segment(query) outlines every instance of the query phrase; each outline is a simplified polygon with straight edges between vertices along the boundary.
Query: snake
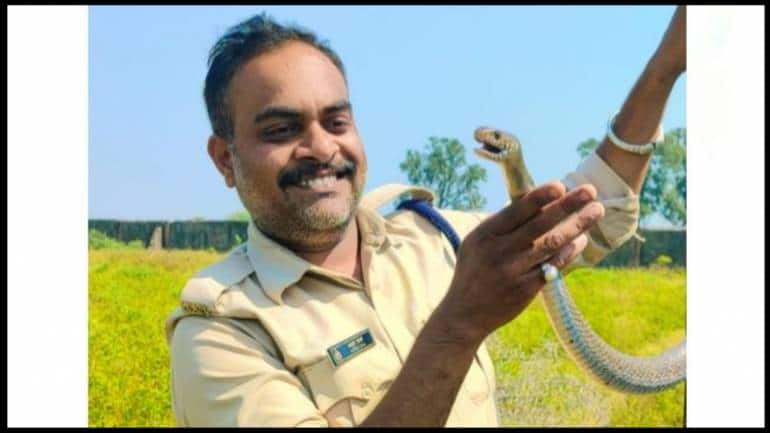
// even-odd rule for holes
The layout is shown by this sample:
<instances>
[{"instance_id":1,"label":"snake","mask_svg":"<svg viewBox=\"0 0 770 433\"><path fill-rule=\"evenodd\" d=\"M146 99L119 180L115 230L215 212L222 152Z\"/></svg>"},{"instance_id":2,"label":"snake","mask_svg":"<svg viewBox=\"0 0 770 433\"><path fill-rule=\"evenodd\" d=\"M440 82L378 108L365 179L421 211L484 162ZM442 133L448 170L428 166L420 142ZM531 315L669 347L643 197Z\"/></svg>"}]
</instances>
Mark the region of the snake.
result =
<instances>
[{"instance_id":1,"label":"snake","mask_svg":"<svg viewBox=\"0 0 770 433\"><path fill-rule=\"evenodd\" d=\"M566 267L552 278L547 278L545 286L540 292L549 321L561 345L580 368L595 380L617 391L632 394L646 394L659 392L674 386L686 379L686 338L657 356L633 356L619 351L606 342L594 331L578 309L570 295L563 275L577 268L587 266L589 262L579 256L574 265ZM474 132L474 139L482 145L474 150L479 157L497 163L503 171L509 196L513 204L536 185L524 162L522 146L517 137L509 132L489 127L479 127Z\"/></svg>"}]
</instances>

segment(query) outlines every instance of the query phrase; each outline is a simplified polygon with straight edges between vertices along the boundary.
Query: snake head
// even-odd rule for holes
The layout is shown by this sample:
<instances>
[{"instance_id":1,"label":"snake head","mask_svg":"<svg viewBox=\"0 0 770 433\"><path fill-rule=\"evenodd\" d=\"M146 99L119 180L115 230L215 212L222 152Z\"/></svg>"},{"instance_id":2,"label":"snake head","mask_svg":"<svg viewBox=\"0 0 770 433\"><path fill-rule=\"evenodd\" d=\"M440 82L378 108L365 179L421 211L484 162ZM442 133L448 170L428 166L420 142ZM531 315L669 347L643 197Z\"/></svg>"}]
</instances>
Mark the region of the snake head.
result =
<instances>
[{"instance_id":1,"label":"snake head","mask_svg":"<svg viewBox=\"0 0 770 433\"><path fill-rule=\"evenodd\" d=\"M474 139L480 143L483 147L474 149L475 153L481 157L494 161L501 161L512 155L520 155L521 147L519 140L512 134L498 129L486 127L479 127L474 132Z\"/></svg>"}]
</instances>

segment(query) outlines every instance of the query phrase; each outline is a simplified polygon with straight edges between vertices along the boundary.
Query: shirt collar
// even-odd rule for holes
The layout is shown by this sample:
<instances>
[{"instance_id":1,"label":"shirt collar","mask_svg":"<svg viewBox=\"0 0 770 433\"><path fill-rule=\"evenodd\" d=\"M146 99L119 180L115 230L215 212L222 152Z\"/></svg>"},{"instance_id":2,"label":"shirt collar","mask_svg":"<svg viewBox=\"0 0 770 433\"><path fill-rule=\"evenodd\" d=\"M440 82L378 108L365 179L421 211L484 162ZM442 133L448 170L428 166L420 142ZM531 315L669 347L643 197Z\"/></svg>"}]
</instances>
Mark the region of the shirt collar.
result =
<instances>
[{"instance_id":1,"label":"shirt collar","mask_svg":"<svg viewBox=\"0 0 770 433\"><path fill-rule=\"evenodd\" d=\"M276 303L281 304L281 295L285 288L299 281L306 271L310 269L311 264L287 248L264 235L251 221L248 227L247 253L250 261L256 272L260 285L268 296Z\"/></svg>"},{"instance_id":2,"label":"shirt collar","mask_svg":"<svg viewBox=\"0 0 770 433\"><path fill-rule=\"evenodd\" d=\"M360 236L361 234L361 242L365 245L378 249L393 243L393 239L389 237L386 230L386 226L384 218L375 211L365 208L359 208L357 215L357 220Z\"/></svg>"},{"instance_id":3,"label":"shirt collar","mask_svg":"<svg viewBox=\"0 0 770 433\"><path fill-rule=\"evenodd\" d=\"M285 289L299 281L307 271L313 271L329 275L327 271L312 264L297 255L291 250L269 238L257 228L252 220L248 227L247 255L255 271L260 284L267 296L278 304L283 304L281 297ZM356 220L363 245L377 250L401 243L387 235L385 219L375 211L363 208L359 208L356 215Z\"/></svg>"}]
</instances>

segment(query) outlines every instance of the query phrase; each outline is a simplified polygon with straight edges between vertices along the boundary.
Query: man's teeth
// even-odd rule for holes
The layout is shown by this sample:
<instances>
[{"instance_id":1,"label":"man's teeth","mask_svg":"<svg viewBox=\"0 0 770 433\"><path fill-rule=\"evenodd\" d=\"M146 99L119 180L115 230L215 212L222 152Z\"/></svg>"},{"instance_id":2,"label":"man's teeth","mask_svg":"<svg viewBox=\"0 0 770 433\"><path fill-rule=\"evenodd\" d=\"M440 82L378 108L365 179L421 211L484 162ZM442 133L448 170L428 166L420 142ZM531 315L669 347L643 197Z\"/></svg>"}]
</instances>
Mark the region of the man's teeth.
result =
<instances>
[{"instance_id":1,"label":"man's teeth","mask_svg":"<svg viewBox=\"0 0 770 433\"><path fill-rule=\"evenodd\" d=\"M308 187L316 189L319 188L327 188L332 187L337 178L335 175L331 175L322 177L310 179L305 179L300 182L300 186L304 187Z\"/></svg>"}]
</instances>

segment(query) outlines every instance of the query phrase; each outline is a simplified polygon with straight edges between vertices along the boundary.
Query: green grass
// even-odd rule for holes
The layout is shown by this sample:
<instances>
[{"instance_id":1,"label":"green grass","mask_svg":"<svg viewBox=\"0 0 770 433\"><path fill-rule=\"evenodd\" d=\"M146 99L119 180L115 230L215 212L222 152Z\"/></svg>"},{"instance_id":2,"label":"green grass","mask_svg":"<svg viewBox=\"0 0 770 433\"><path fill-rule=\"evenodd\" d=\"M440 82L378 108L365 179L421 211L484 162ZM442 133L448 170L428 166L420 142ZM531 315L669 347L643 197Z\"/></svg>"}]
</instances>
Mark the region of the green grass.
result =
<instances>
[{"instance_id":1,"label":"green grass","mask_svg":"<svg viewBox=\"0 0 770 433\"><path fill-rule=\"evenodd\" d=\"M169 356L164 333L164 320L179 303L179 294L186 281L199 269L219 259L220 254L198 251L90 250L89 258L89 426L174 426L175 422L171 408L170 395Z\"/></svg>"},{"instance_id":2,"label":"green grass","mask_svg":"<svg viewBox=\"0 0 770 433\"><path fill-rule=\"evenodd\" d=\"M89 426L175 426L170 399L169 357L163 329L165 318L178 304L179 292L188 278L205 266L219 259L222 254L201 251L89 250ZM498 400L504 425L515 426L587 425L592 426L682 426L684 385L655 395L635 396L621 394L596 384L577 368L557 342L540 301L536 300L525 312L488 339L490 354L495 363L498 386ZM685 271L681 269L612 270L592 269L576 271L567 277L567 283L577 303L596 331L615 347L632 354L654 354L674 344L684 335Z\"/></svg>"}]
</instances>

